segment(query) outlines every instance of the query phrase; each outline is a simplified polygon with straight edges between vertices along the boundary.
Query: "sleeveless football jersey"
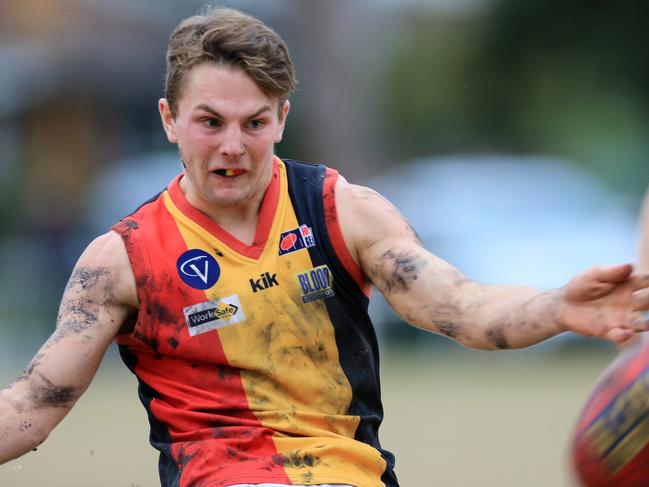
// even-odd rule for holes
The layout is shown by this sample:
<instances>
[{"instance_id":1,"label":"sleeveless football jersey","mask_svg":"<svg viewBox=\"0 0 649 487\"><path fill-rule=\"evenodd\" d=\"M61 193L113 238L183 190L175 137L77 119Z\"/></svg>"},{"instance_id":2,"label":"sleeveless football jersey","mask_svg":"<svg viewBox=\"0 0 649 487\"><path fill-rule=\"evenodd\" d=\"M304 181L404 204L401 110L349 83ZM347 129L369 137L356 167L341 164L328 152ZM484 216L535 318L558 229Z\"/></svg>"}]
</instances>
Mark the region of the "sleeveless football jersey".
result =
<instances>
[{"instance_id":1,"label":"sleeveless football jersey","mask_svg":"<svg viewBox=\"0 0 649 487\"><path fill-rule=\"evenodd\" d=\"M348 484L360 487L397 487L393 456L379 445L378 431L383 415L380 397L378 351L374 330L367 313L369 290L343 241L337 219L334 190L338 172L327 168L274 158L272 180L261 205L254 243L246 246L188 203L179 187L180 174L168 188L112 228L123 237L135 278L140 307L133 332L116 338L123 359L139 381L139 396L146 409L151 427L150 442L160 451L159 468L162 486L225 486L250 483L305 484Z\"/></svg>"}]
</instances>

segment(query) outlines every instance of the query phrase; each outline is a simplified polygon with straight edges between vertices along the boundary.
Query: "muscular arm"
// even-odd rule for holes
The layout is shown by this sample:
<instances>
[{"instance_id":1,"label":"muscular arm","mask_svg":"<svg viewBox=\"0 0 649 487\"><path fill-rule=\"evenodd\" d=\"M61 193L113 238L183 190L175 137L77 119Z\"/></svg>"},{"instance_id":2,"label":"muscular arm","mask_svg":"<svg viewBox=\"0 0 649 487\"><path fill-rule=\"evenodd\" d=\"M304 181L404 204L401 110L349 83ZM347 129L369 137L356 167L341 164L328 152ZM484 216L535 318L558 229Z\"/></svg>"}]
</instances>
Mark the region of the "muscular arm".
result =
<instances>
[{"instance_id":1,"label":"muscular arm","mask_svg":"<svg viewBox=\"0 0 649 487\"><path fill-rule=\"evenodd\" d=\"M615 286L605 280L624 281L630 273L629 266L610 269L593 269L574 279L567 288L547 292L520 286L478 284L464 276L451 265L424 249L414 230L389 202L372 190L339 181L336 188L336 200L344 238L353 255L365 273L400 317L409 323L427 330L443 334L471 348L490 349L520 348L534 344L569 329L584 334L619 340L626 338L636 329L643 329L647 326L640 316L623 309L631 298L632 289L628 289L624 298L620 298L619 316L614 316L621 326L599 326L605 321L598 306L581 305L580 299L591 304ZM604 277L605 282L599 282L601 272ZM575 300L574 305L565 306L571 300Z\"/></svg>"},{"instance_id":2,"label":"muscular arm","mask_svg":"<svg viewBox=\"0 0 649 487\"><path fill-rule=\"evenodd\" d=\"M93 241L79 259L66 287L61 302L55 331L41 348L20 377L11 385L0 392L0 463L16 458L29 451L44 441L51 431L63 418L87 388L96 371L109 344L129 315L137 306L135 287L126 252L119 236L111 232Z\"/></svg>"}]
</instances>

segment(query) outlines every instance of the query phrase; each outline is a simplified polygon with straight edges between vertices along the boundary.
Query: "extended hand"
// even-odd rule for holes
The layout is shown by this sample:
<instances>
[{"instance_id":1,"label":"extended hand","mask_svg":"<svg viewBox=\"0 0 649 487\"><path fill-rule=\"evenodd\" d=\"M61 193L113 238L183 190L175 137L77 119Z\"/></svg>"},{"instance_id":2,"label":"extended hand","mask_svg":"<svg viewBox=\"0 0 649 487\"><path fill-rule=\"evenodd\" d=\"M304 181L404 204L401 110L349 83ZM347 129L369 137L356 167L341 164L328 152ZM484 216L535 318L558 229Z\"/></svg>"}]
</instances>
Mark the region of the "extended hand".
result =
<instances>
[{"instance_id":1,"label":"extended hand","mask_svg":"<svg viewBox=\"0 0 649 487\"><path fill-rule=\"evenodd\" d=\"M613 266L592 268L574 277L564 289L562 300L559 306L557 320L566 329L582 335L593 336L617 342L625 341L638 332L649 330L649 324L641 312L649 309L649 274L633 274L631 264Z\"/></svg>"}]
</instances>

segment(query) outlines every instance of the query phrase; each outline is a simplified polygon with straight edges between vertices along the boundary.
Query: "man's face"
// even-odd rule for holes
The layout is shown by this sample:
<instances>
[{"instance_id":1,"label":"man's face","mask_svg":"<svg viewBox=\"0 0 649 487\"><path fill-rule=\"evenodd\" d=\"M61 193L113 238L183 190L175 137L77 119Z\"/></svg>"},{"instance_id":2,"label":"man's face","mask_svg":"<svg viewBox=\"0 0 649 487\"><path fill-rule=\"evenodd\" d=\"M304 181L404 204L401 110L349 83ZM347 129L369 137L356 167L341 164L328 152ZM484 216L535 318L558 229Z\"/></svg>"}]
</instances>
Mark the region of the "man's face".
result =
<instances>
[{"instance_id":1,"label":"man's face","mask_svg":"<svg viewBox=\"0 0 649 487\"><path fill-rule=\"evenodd\" d=\"M178 103L176 118L172 117L167 100L160 100L159 106L164 128L170 142L178 144L180 155L186 166L186 176L183 188L189 201L195 206L205 211L222 208L243 207L260 203L272 176L273 145L281 140L285 121L289 106L287 101L279 115L277 98L269 98L243 70L226 66L211 64L200 64L187 73Z\"/></svg>"}]
</instances>

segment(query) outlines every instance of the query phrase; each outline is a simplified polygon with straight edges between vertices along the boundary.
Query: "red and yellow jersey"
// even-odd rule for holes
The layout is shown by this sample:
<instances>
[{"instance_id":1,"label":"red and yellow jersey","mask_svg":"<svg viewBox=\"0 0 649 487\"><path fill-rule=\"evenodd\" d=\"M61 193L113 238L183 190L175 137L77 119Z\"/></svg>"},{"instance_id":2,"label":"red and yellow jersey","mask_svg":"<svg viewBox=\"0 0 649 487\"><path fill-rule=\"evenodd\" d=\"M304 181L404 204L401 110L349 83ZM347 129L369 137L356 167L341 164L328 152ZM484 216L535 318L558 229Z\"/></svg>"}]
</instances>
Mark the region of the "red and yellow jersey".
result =
<instances>
[{"instance_id":1,"label":"red and yellow jersey","mask_svg":"<svg viewBox=\"0 0 649 487\"><path fill-rule=\"evenodd\" d=\"M242 483L317 484L348 484L360 487L397 487L392 455L379 445L378 430L382 417L376 337L367 313L369 289L343 242L336 215L334 191L337 173L329 168L275 159L272 180L261 206L254 243L244 245L187 202L179 186L181 174L164 191L113 227L124 240L136 281L140 308L133 333L116 337L123 359L139 380L139 393L151 423L151 442L160 452L160 477L163 486L225 486Z\"/></svg>"}]
</instances>

